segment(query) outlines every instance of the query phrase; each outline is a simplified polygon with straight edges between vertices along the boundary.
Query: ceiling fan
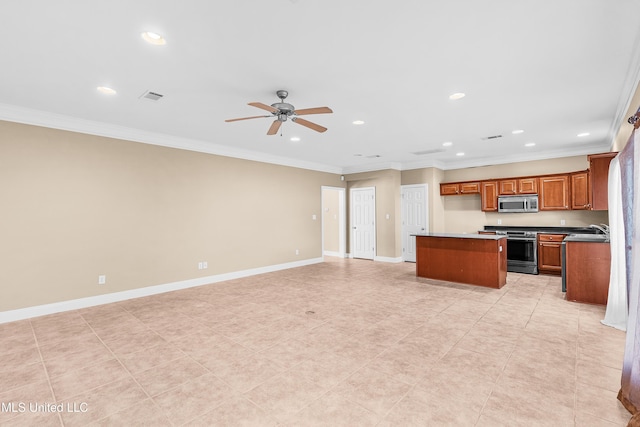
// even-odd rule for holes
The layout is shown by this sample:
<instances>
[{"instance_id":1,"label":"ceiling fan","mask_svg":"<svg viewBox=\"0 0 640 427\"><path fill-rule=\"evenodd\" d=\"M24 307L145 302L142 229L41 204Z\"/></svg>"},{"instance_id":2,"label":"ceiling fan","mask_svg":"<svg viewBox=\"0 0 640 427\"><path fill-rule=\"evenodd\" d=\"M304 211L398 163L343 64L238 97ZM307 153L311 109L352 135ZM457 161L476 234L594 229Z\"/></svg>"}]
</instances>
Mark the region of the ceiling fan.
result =
<instances>
[{"instance_id":1,"label":"ceiling fan","mask_svg":"<svg viewBox=\"0 0 640 427\"><path fill-rule=\"evenodd\" d=\"M247 104L270 112L271 115L254 116L241 118L228 119L224 122L231 122L256 118L273 117L275 118L266 135L273 135L277 133L283 122L290 118L293 122L309 128L318 132L325 132L327 128L299 117L297 116L305 115L330 113L334 112L330 108L326 107L319 107L296 110L294 106L283 101L288 97L288 91L284 90L277 90L276 95L280 98L280 102L268 105L258 102L251 102Z\"/></svg>"}]
</instances>

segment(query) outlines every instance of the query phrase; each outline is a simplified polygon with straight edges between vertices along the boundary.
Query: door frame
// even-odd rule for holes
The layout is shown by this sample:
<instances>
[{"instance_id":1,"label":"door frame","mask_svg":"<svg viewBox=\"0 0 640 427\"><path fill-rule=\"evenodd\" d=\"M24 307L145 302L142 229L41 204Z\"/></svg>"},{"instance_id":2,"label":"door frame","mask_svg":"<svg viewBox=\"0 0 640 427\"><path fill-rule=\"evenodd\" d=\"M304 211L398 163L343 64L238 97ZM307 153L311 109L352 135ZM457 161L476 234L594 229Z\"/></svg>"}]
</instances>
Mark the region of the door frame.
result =
<instances>
[{"instance_id":1,"label":"door frame","mask_svg":"<svg viewBox=\"0 0 640 427\"><path fill-rule=\"evenodd\" d=\"M339 192L338 201L338 210L339 248L337 256L344 258L346 257L346 202L346 188L341 187L321 186L321 208L322 216L321 214L322 223L321 227L322 255L324 256L325 252L324 231L324 220L325 212L323 204L323 195L325 190L333 190Z\"/></svg>"},{"instance_id":2,"label":"door frame","mask_svg":"<svg viewBox=\"0 0 640 427\"><path fill-rule=\"evenodd\" d=\"M404 250L406 246L404 239L405 234L404 229L404 224L405 212L403 211L404 205L402 198L404 189L413 188L424 188L425 194L424 202L425 224L426 232L429 232L429 218L428 203L429 191L427 182L422 184L417 184L401 185L401 192L400 190L401 198L400 204L401 208L401 243ZM402 258L403 262L406 262L405 256L405 252L403 249Z\"/></svg>"},{"instance_id":3,"label":"door frame","mask_svg":"<svg viewBox=\"0 0 640 427\"><path fill-rule=\"evenodd\" d=\"M368 190L373 191L373 216L374 220L372 241L373 243L373 256L370 260L375 260L377 253L377 222L376 207L377 209L376 200L376 189L375 185L370 187L362 187L350 188L349 191L350 210L349 215L350 241L350 245L349 258L354 258L353 247L355 239L354 240L353 219L354 216L353 211L354 206L353 199L353 191ZM368 258L362 258L365 259L370 259Z\"/></svg>"}]
</instances>

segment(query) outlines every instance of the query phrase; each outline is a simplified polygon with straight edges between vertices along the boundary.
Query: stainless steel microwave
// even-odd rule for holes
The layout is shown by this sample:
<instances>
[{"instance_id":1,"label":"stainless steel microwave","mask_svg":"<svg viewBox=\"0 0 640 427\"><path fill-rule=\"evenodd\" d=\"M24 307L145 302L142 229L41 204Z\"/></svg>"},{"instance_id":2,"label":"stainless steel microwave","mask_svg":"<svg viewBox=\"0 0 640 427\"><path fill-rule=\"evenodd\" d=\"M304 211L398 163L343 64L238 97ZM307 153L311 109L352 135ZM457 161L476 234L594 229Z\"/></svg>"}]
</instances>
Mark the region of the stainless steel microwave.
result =
<instances>
[{"instance_id":1,"label":"stainless steel microwave","mask_svg":"<svg viewBox=\"0 0 640 427\"><path fill-rule=\"evenodd\" d=\"M538 195L523 195L519 196L498 196L498 212L510 213L515 212L538 212Z\"/></svg>"}]
</instances>

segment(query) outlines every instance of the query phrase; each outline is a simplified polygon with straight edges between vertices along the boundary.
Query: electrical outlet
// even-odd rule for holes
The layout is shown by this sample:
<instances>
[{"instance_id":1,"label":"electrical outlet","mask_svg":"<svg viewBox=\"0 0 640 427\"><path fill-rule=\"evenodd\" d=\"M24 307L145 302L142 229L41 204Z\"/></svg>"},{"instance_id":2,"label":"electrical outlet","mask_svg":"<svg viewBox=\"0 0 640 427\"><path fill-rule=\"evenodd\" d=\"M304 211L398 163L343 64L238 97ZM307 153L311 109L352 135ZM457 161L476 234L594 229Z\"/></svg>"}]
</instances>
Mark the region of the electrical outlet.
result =
<instances>
[{"instance_id":1,"label":"electrical outlet","mask_svg":"<svg viewBox=\"0 0 640 427\"><path fill-rule=\"evenodd\" d=\"M99 285L103 285L106 284L106 275L99 275L98 278L98 283Z\"/></svg>"},{"instance_id":2,"label":"electrical outlet","mask_svg":"<svg viewBox=\"0 0 640 427\"><path fill-rule=\"evenodd\" d=\"M497 222L498 225L501 225L502 224L502 220L500 219L498 219Z\"/></svg>"},{"instance_id":3,"label":"electrical outlet","mask_svg":"<svg viewBox=\"0 0 640 427\"><path fill-rule=\"evenodd\" d=\"M207 269L208 267L208 263L209 262L205 261L203 263L202 261L203 269Z\"/></svg>"},{"instance_id":4,"label":"electrical outlet","mask_svg":"<svg viewBox=\"0 0 640 427\"><path fill-rule=\"evenodd\" d=\"M312 216L312 220L317 220L317 217L314 213Z\"/></svg>"},{"instance_id":5,"label":"electrical outlet","mask_svg":"<svg viewBox=\"0 0 640 427\"><path fill-rule=\"evenodd\" d=\"M299 251L297 248L295 251L296 256L297 255L299 255Z\"/></svg>"},{"instance_id":6,"label":"electrical outlet","mask_svg":"<svg viewBox=\"0 0 640 427\"><path fill-rule=\"evenodd\" d=\"M201 270L203 269L203 264L204 263L200 262L198 264L198 269Z\"/></svg>"},{"instance_id":7,"label":"electrical outlet","mask_svg":"<svg viewBox=\"0 0 640 427\"><path fill-rule=\"evenodd\" d=\"M564 226L565 224L565 220L563 219L560 220L560 225Z\"/></svg>"}]
</instances>

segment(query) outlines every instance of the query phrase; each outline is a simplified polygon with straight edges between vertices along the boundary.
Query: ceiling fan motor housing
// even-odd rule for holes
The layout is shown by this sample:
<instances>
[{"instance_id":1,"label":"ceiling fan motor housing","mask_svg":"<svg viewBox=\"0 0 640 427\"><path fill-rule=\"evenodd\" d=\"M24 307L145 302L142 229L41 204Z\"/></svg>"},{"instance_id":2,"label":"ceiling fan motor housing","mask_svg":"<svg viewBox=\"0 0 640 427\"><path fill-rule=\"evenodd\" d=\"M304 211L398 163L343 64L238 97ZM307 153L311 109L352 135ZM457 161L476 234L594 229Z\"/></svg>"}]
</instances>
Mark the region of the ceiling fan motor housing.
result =
<instances>
[{"instance_id":1,"label":"ceiling fan motor housing","mask_svg":"<svg viewBox=\"0 0 640 427\"><path fill-rule=\"evenodd\" d=\"M276 115L285 114L289 116L293 114L295 110L294 106L288 103L275 103L270 106L279 110L276 114Z\"/></svg>"}]
</instances>

